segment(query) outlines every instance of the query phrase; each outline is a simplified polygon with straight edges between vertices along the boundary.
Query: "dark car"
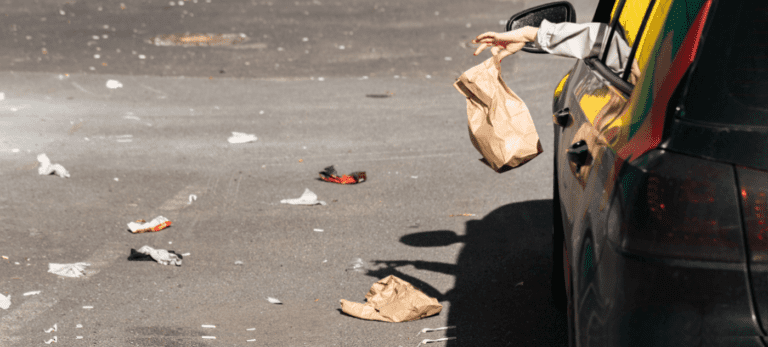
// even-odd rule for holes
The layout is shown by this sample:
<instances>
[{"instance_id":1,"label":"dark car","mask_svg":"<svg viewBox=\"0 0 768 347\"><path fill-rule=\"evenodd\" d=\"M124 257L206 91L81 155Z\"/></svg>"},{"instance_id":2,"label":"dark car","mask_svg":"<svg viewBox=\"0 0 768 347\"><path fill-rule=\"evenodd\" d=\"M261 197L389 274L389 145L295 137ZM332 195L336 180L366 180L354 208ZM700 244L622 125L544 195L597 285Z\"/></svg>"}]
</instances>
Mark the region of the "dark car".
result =
<instances>
[{"instance_id":1,"label":"dark car","mask_svg":"<svg viewBox=\"0 0 768 347\"><path fill-rule=\"evenodd\" d=\"M641 72L636 84L629 83L630 71L614 72L605 65L605 55L579 60L555 90L553 106L554 140L553 300L568 313L570 346L768 346L768 148L768 2L723 0L601 1L593 21L602 21L612 28L610 35L625 35L633 50L627 61L636 60ZM555 22L571 17L573 7L564 2L525 11L511 18L508 28L545 19Z\"/></svg>"}]
</instances>

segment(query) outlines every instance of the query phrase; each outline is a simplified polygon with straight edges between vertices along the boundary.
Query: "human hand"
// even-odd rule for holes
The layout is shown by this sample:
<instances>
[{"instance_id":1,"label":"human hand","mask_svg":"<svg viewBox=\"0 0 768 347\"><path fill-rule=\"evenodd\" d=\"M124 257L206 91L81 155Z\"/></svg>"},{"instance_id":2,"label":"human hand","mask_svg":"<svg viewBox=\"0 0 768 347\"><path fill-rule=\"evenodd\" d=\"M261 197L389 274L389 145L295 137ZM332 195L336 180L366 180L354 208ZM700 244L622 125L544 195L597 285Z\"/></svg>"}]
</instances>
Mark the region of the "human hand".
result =
<instances>
[{"instance_id":1,"label":"human hand","mask_svg":"<svg viewBox=\"0 0 768 347\"><path fill-rule=\"evenodd\" d=\"M539 28L531 27L526 27L512 31L503 33L491 32L487 32L476 37L471 43L480 44L474 54L476 56L490 46L492 54L497 57L499 61L506 57L515 53L523 48L525 43L534 41Z\"/></svg>"}]
</instances>

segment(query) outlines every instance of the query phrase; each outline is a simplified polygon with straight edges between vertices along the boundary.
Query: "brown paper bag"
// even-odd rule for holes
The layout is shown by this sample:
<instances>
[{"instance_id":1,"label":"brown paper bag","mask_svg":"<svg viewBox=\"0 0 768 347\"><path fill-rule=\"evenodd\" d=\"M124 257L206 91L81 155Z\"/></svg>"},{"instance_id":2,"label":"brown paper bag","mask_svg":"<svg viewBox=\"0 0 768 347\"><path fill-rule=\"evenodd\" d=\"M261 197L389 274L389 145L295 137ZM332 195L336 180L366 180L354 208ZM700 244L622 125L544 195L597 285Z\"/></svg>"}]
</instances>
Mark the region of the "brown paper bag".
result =
<instances>
[{"instance_id":1,"label":"brown paper bag","mask_svg":"<svg viewBox=\"0 0 768 347\"><path fill-rule=\"evenodd\" d=\"M528 108L525 104L503 81L500 72L500 65L494 56L465 72L454 84L455 88L467 98L467 110L470 139L475 148L483 155L485 163L498 172L503 172L523 164L534 158L543 151L541 144Z\"/></svg>"},{"instance_id":2,"label":"brown paper bag","mask_svg":"<svg viewBox=\"0 0 768 347\"><path fill-rule=\"evenodd\" d=\"M364 304L353 302L342 299L340 301L343 312L352 316L364 319L391 322L403 322L415 320L437 314L442 311L442 305L438 303L437 299L428 297L427 295L415 288L409 283L397 277L391 275L373 284L369 292L365 297L368 301Z\"/></svg>"}]
</instances>

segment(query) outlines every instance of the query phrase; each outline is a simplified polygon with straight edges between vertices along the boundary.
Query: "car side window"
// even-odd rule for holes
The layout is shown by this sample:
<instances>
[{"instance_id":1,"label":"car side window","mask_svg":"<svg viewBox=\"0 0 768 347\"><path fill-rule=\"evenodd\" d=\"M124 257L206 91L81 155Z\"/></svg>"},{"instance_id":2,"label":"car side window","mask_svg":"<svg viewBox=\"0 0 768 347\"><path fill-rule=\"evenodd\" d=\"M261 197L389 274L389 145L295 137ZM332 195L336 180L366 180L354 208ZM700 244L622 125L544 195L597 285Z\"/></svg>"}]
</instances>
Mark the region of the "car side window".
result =
<instances>
[{"instance_id":1,"label":"car side window","mask_svg":"<svg viewBox=\"0 0 768 347\"><path fill-rule=\"evenodd\" d=\"M632 84L636 82L632 77L634 68L636 77L646 66L649 60L655 39L657 35L648 35L659 29L653 25L649 25L649 21L663 23L663 8L669 8L668 3L672 0L620 0L615 5L611 14L611 29L609 40L614 35L618 35L624 38L632 48L627 61L632 62L626 65L625 71L621 75L622 79ZM605 63L607 53L600 59Z\"/></svg>"}]
</instances>

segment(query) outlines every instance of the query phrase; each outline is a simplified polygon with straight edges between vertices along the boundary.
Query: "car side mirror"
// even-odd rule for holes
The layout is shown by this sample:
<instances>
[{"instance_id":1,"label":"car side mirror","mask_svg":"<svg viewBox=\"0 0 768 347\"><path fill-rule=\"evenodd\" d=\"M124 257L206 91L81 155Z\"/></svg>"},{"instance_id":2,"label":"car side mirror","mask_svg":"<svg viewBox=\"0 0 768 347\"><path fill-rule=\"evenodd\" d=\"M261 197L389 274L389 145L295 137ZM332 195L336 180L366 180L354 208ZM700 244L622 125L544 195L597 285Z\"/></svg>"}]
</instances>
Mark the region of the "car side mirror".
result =
<instances>
[{"instance_id":1,"label":"car side mirror","mask_svg":"<svg viewBox=\"0 0 768 347\"><path fill-rule=\"evenodd\" d=\"M528 26L539 27L544 19L550 22L555 23L569 22L576 23L576 14L573 5L567 1L561 1L542 5L525 10L514 15L509 19L506 25L506 30L509 31ZM548 53L542 49L536 48L533 43L529 42L522 48L523 51L531 53Z\"/></svg>"}]
</instances>

